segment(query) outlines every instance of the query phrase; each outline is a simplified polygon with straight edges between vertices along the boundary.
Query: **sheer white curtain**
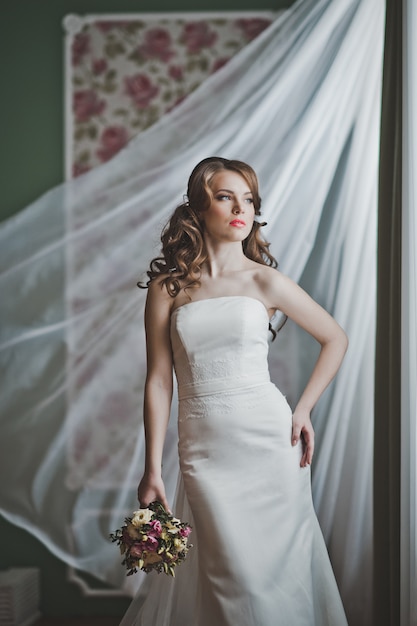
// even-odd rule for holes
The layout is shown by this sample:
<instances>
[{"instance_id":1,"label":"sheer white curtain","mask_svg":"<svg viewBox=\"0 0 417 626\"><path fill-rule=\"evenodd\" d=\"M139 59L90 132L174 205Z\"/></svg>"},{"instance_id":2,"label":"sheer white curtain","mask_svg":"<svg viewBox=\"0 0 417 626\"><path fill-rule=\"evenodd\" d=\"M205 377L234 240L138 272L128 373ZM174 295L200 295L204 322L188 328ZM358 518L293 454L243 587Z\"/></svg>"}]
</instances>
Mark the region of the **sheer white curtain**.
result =
<instances>
[{"instance_id":1,"label":"sheer white curtain","mask_svg":"<svg viewBox=\"0 0 417 626\"><path fill-rule=\"evenodd\" d=\"M404 4L403 55L404 65L403 122L403 159L402 256L402 403L401 427L402 431L401 464L402 503L401 520L401 624L417 625L417 600L415 591L417 587L417 401L416 391L417 371L417 258L416 250L417 238L417 124L416 120L417 102L417 8L414 0L407 0Z\"/></svg>"},{"instance_id":2,"label":"sheer white curtain","mask_svg":"<svg viewBox=\"0 0 417 626\"><path fill-rule=\"evenodd\" d=\"M52 190L0 228L2 319L0 354L4 391L1 396L2 436L0 444L0 471L12 477L1 483L1 512L7 519L30 530L64 561L121 587L124 577L116 547L108 543L108 535L136 505L135 488L144 458L141 413L145 360L142 314L146 294L134 286L157 249L159 230L183 195L191 169L202 158L215 154L248 161L259 174L268 239L282 271L300 283L337 318L350 336L350 348L343 369L314 412L318 443L313 482L315 503L351 624L369 624L371 608L373 353L375 307L376 203L379 117L384 15L384 0L305 0L297 2L230 62L160 122L137 137L118 157L85 176ZM293 401L312 367L316 347L288 323L271 349L272 374ZM164 465L170 497L174 492L176 471L175 409L168 435ZM140 575L129 583L141 583Z\"/></svg>"}]
</instances>

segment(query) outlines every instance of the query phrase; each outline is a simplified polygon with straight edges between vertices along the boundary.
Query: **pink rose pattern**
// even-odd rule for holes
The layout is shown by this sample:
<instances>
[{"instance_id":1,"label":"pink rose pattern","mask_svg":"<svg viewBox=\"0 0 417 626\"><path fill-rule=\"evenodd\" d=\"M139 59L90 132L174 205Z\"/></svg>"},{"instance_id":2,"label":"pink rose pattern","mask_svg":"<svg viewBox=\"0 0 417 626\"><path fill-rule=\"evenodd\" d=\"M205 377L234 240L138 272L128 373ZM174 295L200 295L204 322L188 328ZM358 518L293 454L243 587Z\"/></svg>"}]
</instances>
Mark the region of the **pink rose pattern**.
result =
<instances>
[{"instance_id":1,"label":"pink rose pattern","mask_svg":"<svg viewBox=\"0 0 417 626\"><path fill-rule=\"evenodd\" d=\"M266 19L260 18L253 18L249 19L241 19L237 20L236 25L241 28L245 36L248 40L252 40L260 34L266 28L270 25L271 21Z\"/></svg>"},{"instance_id":2,"label":"pink rose pattern","mask_svg":"<svg viewBox=\"0 0 417 626\"><path fill-rule=\"evenodd\" d=\"M101 162L104 162L110 160L122 148L128 143L128 134L127 129L122 126L109 126L103 130L100 139L100 145L97 151L97 155Z\"/></svg>"},{"instance_id":3,"label":"pink rose pattern","mask_svg":"<svg viewBox=\"0 0 417 626\"><path fill-rule=\"evenodd\" d=\"M72 108L73 113L72 176L79 176L116 155L132 137L152 124L183 101L206 77L223 67L231 57L269 25L272 20L263 16L237 19L219 14L205 20L189 20L179 17L155 19L113 20L101 20L87 24L73 38L71 50Z\"/></svg>"},{"instance_id":4,"label":"pink rose pattern","mask_svg":"<svg viewBox=\"0 0 417 626\"><path fill-rule=\"evenodd\" d=\"M86 33L79 33L75 35L72 45L72 65L76 66L80 65L83 59L87 54L90 50L90 36Z\"/></svg>"},{"instance_id":5,"label":"pink rose pattern","mask_svg":"<svg viewBox=\"0 0 417 626\"><path fill-rule=\"evenodd\" d=\"M75 91L73 101L73 111L77 122L88 122L93 117L99 115L104 111L106 104L104 100L100 100L98 94L89 88L88 90Z\"/></svg>"},{"instance_id":6,"label":"pink rose pattern","mask_svg":"<svg viewBox=\"0 0 417 626\"><path fill-rule=\"evenodd\" d=\"M199 53L204 48L211 48L217 40L218 36L216 32L209 26L207 22L200 21L198 22L191 22L185 25L182 40L185 44L189 53L194 54Z\"/></svg>"},{"instance_id":7,"label":"pink rose pattern","mask_svg":"<svg viewBox=\"0 0 417 626\"><path fill-rule=\"evenodd\" d=\"M81 162L76 162L73 164L72 173L72 177L75 178L82 175L89 171L90 171L91 167Z\"/></svg>"},{"instance_id":8,"label":"pink rose pattern","mask_svg":"<svg viewBox=\"0 0 417 626\"><path fill-rule=\"evenodd\" d=\"M152 83L151 79L145 74L136 74L133 76L129 76L125 78L125 83L126 93L132 100L135 106L140 109L144 109L148 108L152 100L156 97L159 92L159 87Z\"/></svg>"},{"instance_id":9,"label":"pink rose pattern","mask_svg":"<svg viewBox=\"0 0 417 626\"><path fill-rule=\"evenodd\" d=\"M106 71L108 65L106 59L102 58L98 59L93 59L92 64L92 71L94 75L99 75Z\"/></svg>"},{"instance_id":10,"label":"pink rose pattern","mask_svg":"<svg viewBox=\"0 0 417 626\"><path fill-rule=\"evenodd\" d=\"M227 64L227 62L231 59L229 58L218 58L213 65L211 72L212 73L213 73L217 71Z\"/></svg>"},{"instance_id":11,"label":"pink rose pattern","mask_svg":"<svg viewBox=\"0 0 417 626\"><path fill-rule=\"evenodd\" d=\"M142 45L138 46L139 53L142 54L145 59L150 59L155 58L165 63L166 63L175 55L175 51L172 48L172 42L170 33L165 28L155 28L146 32L144 37L145 41Z\"/></svg>"},{"instance_id":12,"label":"pink rose pattern","mask_svg":"<svg viewBox=\"0 0 417 626\"><path fill-rule=\"evenodd\" d=\"M184 77L184 68L178 65L172 65L168 67L168 74L171 79L175 81L182 81Z\"/></svg>"}]
</instances>

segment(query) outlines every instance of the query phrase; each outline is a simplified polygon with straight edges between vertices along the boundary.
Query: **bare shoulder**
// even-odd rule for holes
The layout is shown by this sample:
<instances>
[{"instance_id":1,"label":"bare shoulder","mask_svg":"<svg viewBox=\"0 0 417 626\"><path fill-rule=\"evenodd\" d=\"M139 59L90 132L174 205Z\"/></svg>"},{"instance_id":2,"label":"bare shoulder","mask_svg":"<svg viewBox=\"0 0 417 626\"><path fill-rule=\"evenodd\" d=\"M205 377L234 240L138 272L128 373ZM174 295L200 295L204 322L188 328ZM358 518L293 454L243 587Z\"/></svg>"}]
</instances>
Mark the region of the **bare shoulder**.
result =
<instances>
[{"instance_id":1,"label":"bare shoulder","mask_svg":"<svg viewBox=\"0 0 417 626\"><path fill-rule=\"evenodd\" d=\"M148 293L150 297L158 299L162 299L162 300L170 298L168 292L164 283L164 281L167 277L167 275L161 275L151 281L148 286Z\"/></svg>"},{"instance_id":2,"label":"bare shoulder","mask_svg":"<svg viewBox=\"0 0 417 626\"><path fill-rule=\"evenodd\" d=\"M272 283L279 282L283 274L277 269L270 266L258 264L257 262L256 267L256 279L260 286L264 287Z\"/></svg>"},{"instance_id":3,"label":"bare shoulder","mask_svg":"<svg viewBox=\"0 0 417 626\"><path fill-rule=\"evenodd\" d=\"M147 309L163 311L170 313L173 303L174 298L171 297L168 292L166 286L163 281L166 276L162 275L149 282L146 305Z\"/></svg>"},{"instance_id":4,"label":"bare shoulder","mask_svg":"<svg viewBox=\"0 0 417 626\"><path fill-rule=\"evenodd\" d=\"M344 332L332 316L313 299L306 291L290 278L278 270L267 267L259 273L258 280L265 298L271 308L280 310L302 328L312 335L322 345L326 342L336 337L346 343L346 336Z\"/></svg>"},{"instance_id":5,"label":"bare shoulder","mask_svg":"<svg viewBox=\"0 0 417 626\"><path fill-rule=\"evenodd\" d=\"M280 297L290 283L295 284L286 276L276 269L266 265L257 264L254 277L258 288L261 292L264 299L271 308L280 308Z\"/></svg>"},{"instance_id":6,"label":"bare shoulder","mask_svg":"<svg viewBox=\"0 0 417 626\"><path fill-rule=\"evenodd\" d=\"M255 279L263 300L270 309L279 310L291 317L299 320L300 312L302 316L304 311L310 310L313 307L317 309L322 307L315 303L312 299L295 281L277 269L266 266L259 266L256 271L256 277Z\"/></svg>"}]
</instances>

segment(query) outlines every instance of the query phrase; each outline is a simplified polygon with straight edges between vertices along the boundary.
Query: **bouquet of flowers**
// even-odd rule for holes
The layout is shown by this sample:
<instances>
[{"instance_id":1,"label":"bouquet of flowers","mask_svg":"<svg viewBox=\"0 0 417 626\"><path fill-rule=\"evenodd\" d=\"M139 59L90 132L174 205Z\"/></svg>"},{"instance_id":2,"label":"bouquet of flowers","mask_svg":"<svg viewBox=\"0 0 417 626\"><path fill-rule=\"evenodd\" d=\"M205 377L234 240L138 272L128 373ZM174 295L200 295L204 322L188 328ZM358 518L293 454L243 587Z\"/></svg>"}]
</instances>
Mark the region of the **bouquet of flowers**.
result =
<instances>
[{"instance_id":1,"label":"bouquet of flowers","mask_svg":"<svg viewBox=\"0 0 417 626\"><path fill-rule=\"evenodd\" d=\"M134 511L133 516L125 519L125 525L110 535L111 540L119 545L121 553L124 557L122 564L126 566L128 577L140 569L146 573L155 570L159 573L163 572L174 577L174 568L184 560L191 545L188 545L188 537L191 532L191 528L188 523L182 522L167 512L161 503L154 501L147 508Z\"/></svg>"}]
</instances>

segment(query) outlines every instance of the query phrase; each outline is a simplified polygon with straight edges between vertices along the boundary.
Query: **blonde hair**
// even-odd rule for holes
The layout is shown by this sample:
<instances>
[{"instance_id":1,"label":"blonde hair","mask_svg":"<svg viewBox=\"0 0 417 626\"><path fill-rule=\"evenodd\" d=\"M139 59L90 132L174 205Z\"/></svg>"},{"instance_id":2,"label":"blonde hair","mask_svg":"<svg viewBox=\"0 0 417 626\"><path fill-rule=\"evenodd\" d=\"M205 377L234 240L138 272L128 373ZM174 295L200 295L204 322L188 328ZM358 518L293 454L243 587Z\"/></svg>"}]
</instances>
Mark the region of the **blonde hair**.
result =
<instances>
[{"instance_id":1,"label":"blonde hair","mask_svg":"<svg viewBox=\"0 0 417 626\"><path fill-rule=\"evenodd\" d=\"M259 195L257 176L252 168L242 161L225 159L220 157L208 157L195 166L188 181L187 200L177 207L161 234L162 249L161 255L152 259L147 275L149 279L145 285L138 283L139 287L145 288L157 277L164 276L160 283L165 286L169 294L174 297L183 289L199 284L202 267L208 257L204 242L204 229L201 214L209 208L213 197L210 182L215 174L225 170L234 171L243 177L251 191L256 215L260 215L261 199ZM269 251L269 243L264 240L260 232L260 227L266 224L255 221L249 235L242 243L244 254L250 259L262 264L277 267L277 262Z\"/></svg>"}]
</instances>

